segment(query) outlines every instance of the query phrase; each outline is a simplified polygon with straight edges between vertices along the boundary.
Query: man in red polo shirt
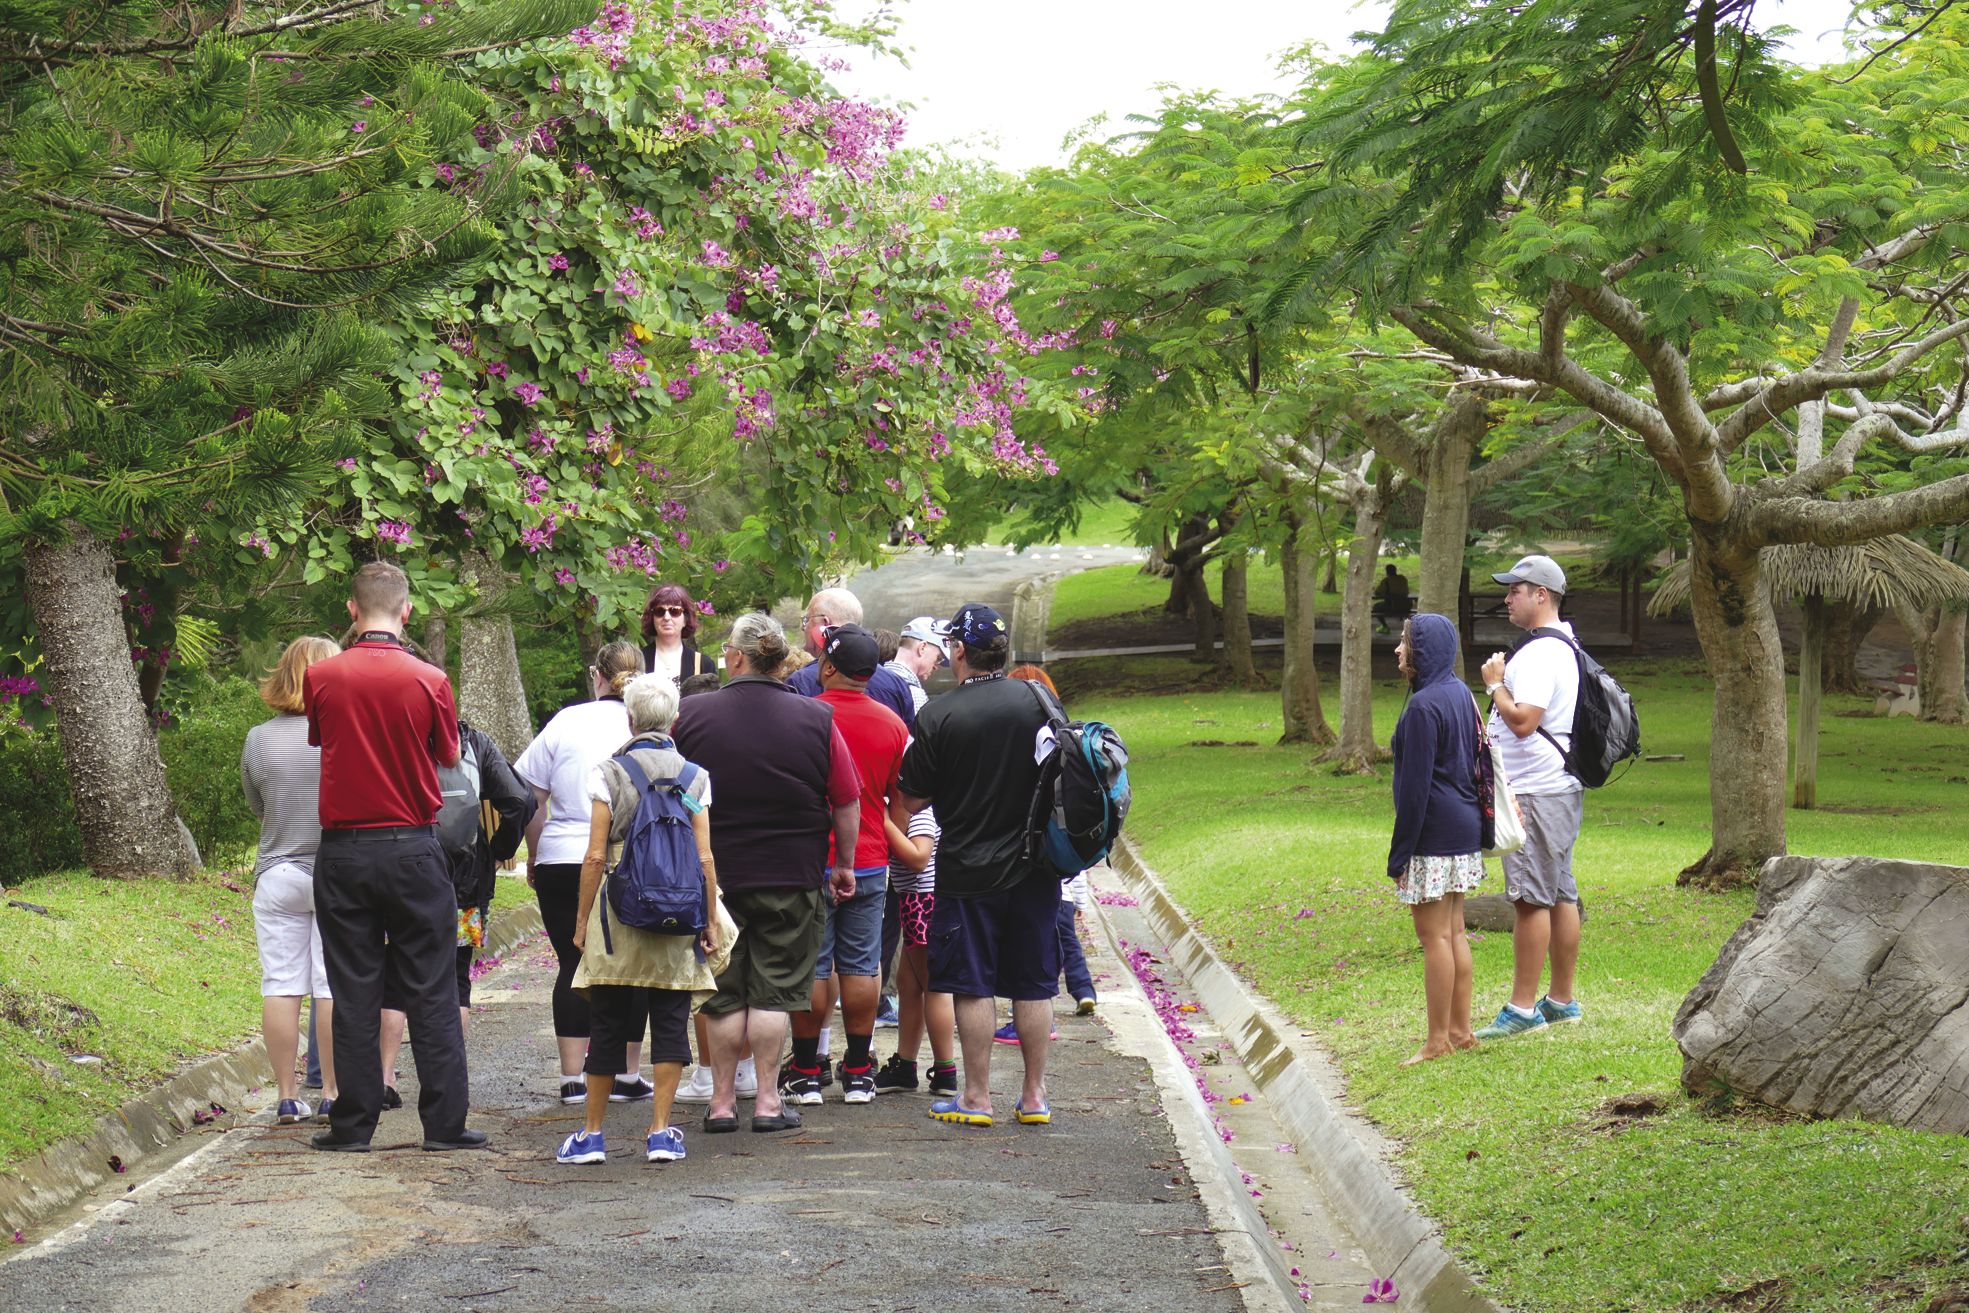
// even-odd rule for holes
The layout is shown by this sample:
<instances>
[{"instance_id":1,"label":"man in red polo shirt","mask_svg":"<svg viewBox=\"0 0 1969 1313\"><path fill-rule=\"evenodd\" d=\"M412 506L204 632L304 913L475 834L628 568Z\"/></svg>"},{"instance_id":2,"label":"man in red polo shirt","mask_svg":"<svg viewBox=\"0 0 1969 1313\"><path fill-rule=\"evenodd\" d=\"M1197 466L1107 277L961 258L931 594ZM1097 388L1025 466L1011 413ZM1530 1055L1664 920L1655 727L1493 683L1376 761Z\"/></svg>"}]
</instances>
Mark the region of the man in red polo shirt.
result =
<instances>
[{"instance_id":1,"label":"man in red polo shirt","mask_svg":"<svg viewBox=\"0 0 1969 1313\"><path fill-rule=\"evenodd\" d=\"M866 691L880 661L874 636L857 624L843 624L825 629L819 662L821 701L832 708L834 725L853 757L860 780L860 828L853 856L855 887L852 897L834 901L828 909L812 992L811 1011L793 1014L793 1055L781 1078L781 1091L789 1100L804 1104L821 1103L820 1031L834 1005L837 984L847 1048L839 1070L845 1103L872 1103L876 1093L871 1048L881 969L881 935L890 854L883 819L910 734L901 718Z\"/></svg>"},{"instance_id":2,"label":"man in red polo shirt","mask_svg":"<svg viewBox=\"0 0 1969 1313\"><path fill-rule=\"evenodd\" d=\"M338 1004L333 1022L335 1051L347 1058L328 1128L312 1138L318 1150L366 1152L383 1106L379 1026L386 958L404 993L414 1042L425 1150L483 1147L485 1133L466 1129L467 1075L455 980L456 897L433 824L442 802L436 769L459 759L459 732L452 692L444 673L405 652L400 638L411 611L407 577L395 565L373 561L356 572L349 609L358 635L347 651L309 667L303 682L310 743L322 748L319 801L322 835L313 876L326 970Z\"/></svg>"}]
</instances>

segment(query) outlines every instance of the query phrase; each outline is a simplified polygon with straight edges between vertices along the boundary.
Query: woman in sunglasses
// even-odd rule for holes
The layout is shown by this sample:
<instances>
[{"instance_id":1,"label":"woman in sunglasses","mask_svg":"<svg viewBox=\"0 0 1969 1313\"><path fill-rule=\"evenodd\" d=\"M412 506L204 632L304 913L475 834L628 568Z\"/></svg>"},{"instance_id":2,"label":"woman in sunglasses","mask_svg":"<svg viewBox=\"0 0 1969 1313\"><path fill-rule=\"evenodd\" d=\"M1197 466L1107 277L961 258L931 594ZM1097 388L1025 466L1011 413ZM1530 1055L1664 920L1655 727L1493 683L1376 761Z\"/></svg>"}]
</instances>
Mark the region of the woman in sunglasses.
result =
<instances>
[{"instance_id":1,"label":"woman in sunglasses","mask_svg":"<svg viewBox=\"0 0 1969 1313\"><path fill-rule=\"evenodd\" d=\"M665 584L657 587L650 595L642 617L643 655L647 672L667 676L679 684L685 679L700 673L716 673L715 659L699 651L692 642L698 627L698 608L686 590L681 585Z\"/></svg>"}]
</instances>

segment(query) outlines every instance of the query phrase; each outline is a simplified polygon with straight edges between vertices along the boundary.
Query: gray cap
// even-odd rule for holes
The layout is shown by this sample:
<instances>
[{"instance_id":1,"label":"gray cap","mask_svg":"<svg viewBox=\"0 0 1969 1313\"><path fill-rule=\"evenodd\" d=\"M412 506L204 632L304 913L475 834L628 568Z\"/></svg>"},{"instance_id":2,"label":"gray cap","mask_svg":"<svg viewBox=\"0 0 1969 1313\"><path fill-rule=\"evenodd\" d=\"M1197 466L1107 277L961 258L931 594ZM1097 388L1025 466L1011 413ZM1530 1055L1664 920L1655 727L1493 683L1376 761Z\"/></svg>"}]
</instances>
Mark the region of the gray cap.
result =
<instances>
[{"instance_id":1,"label":"gray cap","mask_svg":"<svg viewBox=\"0 0 1969 1313\"><path fill-rule=\"evenodd\" d=\"M928 615L917 617L909 621L901 631L900 637L912 639L933 646L940 655L940 665L948 665L948 627L946 623Z\"/></svg>"},{"instance_id":2,"label":"gray cap","mask_svg":"<svg viewBox=\"0 0 1969 1313\"><path fill-rule=\"evenodd\" d=\"M1519 560L1508 573L1497 573L1492 576L1496 582L1506 585L1525 583L1541 586L1556 594L1564 594L1566 590L1566 577L1560 566L1549 556L1535 554L1526 556Z\"/></svg>"}]
</instances>

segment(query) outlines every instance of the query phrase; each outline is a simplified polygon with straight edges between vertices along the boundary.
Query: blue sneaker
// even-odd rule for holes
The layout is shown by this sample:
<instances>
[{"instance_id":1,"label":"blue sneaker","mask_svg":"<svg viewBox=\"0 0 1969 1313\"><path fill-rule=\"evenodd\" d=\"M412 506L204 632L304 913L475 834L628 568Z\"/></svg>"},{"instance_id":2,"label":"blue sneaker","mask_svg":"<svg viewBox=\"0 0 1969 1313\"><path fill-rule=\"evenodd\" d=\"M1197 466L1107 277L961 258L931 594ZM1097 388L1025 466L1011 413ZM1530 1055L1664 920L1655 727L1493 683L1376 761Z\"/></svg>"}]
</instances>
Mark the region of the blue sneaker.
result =
<instances>
[{"instance_id":1,"label":"blue sneaker","mask_svg":"<svg viewBox=\"0 0 1969 1313\"><path fill-rule=\"evenodd\" d=\"M1537 1005L1537 1010L1547 1023L1552 1025L1581 1022L1584 1012L1579 1002L1575 1000L1563 1004L1555 1002L1546 997L1541 997Z\"/></svg>"},{"instance_id":2,"label":"blue sneaker","mask_svg":"<svg viewBox=\"0 0 1969 1313\"><path fill-rule=\"evenodd\" d=\"M649 1134L646 1141L647 1160L651 1162L666 1162L683 1160L687 1157L683 1136L679 1128L672 1126L661 1131Z\"/></svg>"},{"instance_id":3,"label":"blue sneaker","mask_svg":"<svg viewBox=\"0 0 1969 1313\"><path fill-rule=\"evenodd\" d=\"M1548 1024L1546 1017L1535 1008L1530 1018L1520 1015L1507 1004L1501 1008L1497 1018L1490 1024L1476 1030L1475 1037L1480 1040L1491 1040L1507 1038L1544 1030Z\"/></svg>"},{"instance_id":4,"label":"blue sneaker","mask_svg":"<svg viewBox=\"0 0 1969 1313\"><path fill-rule=\"evenodd\" d=\"M575 1165L605 1162L607 1156L602 1132L588 1133L571 1134L562 1144L556 1154L556 1161L563 1164Z\"/></svg>"},{"instance_id":5,"label":"blue sneaker","mask_svg":"<svg viewBox=\"0 0 1969 1313\"><path fill-rule=\"evenodd\" d=\"M287 1125L297 1124L309 1121L313 1114L307 1101L300 1099L281 1099L278 1104L276 1120L278 1124Z\"/></svg>"},{"instance_id":6,"label":"blue sneaker","mask_svg":"<svg viewBox=\"0 0 1969 1313\"><path fill-rule=\"evenodd\" d=\"M993 1033L994 1042L1009 1045L1017 1045L1021 1042L1018 1033L1015 1022L1007 1022ZM1054 1040L1059 1040L1058 1030L1054 1028L1049 1030L1049 1039Z\"/></svg>"},{"instance_id":7,"label":"blue sneaker","mask_svg":"<svg viewBox=\"0 0 1969 1313\"><path fill-rule=\"evenodd\" d=\"M900 1021L895 998L883 996L880 1000L874 1023L876 1028L899 1028Z\"/></svg>"}]
</instances>

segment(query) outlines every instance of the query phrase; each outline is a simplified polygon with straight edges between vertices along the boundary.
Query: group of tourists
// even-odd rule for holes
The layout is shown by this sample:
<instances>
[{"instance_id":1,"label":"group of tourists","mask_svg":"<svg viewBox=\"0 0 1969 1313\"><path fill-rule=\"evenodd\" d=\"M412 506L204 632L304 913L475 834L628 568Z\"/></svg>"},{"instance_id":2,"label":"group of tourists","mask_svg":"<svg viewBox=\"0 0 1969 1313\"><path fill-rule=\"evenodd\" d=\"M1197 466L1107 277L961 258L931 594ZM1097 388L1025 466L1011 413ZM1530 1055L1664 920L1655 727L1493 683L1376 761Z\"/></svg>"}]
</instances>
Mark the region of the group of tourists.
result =
<instances>
[{"instance_id":1,"label":"group of tourists","mask_svg":"<svg viewBox=\"0 0 1969 1313\"><path fill-rule=\"evenodd\" d=\"M1402 902L1409 906L1424 956L1427 1038L1406 1066L1583 1017L1573 991L1581 940L1580 898L1571 856L1582 822L1583 783L1567 766L1581 687L1576 638L1559 613L1567 582L1562 568L1548 556L1530 555L1493 579L1506 586L1507 617L1527 634L1510 653L1493 653L1480 671L1492 707L1487 720L1458 672L1458 629L1452 618L1426 611L1404 621L1397 649L1398 666L1413 689L1391 739L1395 819L1386 869ZM1490 1024L1472 1029L1473 964L1464 924L1464 898L1480 887L1493 824L1484 814L1496 795L1480 776L1491 745L1515 796L1524 842L1501 856L1506 895L1514 909L1512 994ZM1549 962L1547 988L1538 992Z\"/></svg>"},{"instance_id":2,"label":"group of tourists","mask_svg":"<svg viewBox=\"0 0 1969 1313\"><path fill-rule=\"evenodd\" d=\"M486 1135L466 1125L469 1097L463 1033L498 866L526 844L528 877L558 964L551 1001L560 1101L583 1108L583 1125L555 1151L562 1164L600 1163L610 1103L649 1102L645 1156L656 1163L686 1156L677 1103L703 1103L702 1133L749 1130L787 1131L837 1083L844 1104L927 1090L930 1118L967 1127L994 1124L988 1067L994 1042L1019 1045L1025 1075L1011 1115L1023 1125L1050 1122L1047 1051L1061 970L1082 1013L1096 1005L1074 918L1086 884L1036 873L1026 839L1045 737L1065 718L1045 671L1010 664L1008 626L990 606L969 603L948 620L919 616L893 635L870 632L852 592L828 588L808 602L798 652L778 620L756 611L732 621L715 655L698 646L700 609L681 585L657 587L643 610L641 640L603 645L587 671L589 697L559 710L510 764L490 738L459 719L448 677L407 639L409 582L394 565L370 562L354 576L345 641L308 637L290 643L261 690L276 716L249 733L241 764L246 796L263 821L254 898L263 973L264 1021L282 1123L326 1122L311 1141L321 1151L366 1152L383 1112L395 1106L395 1054L409 1027L425 1150L481 1147ZM310 996L323 1097L311 1108L298 1086L299 1004ZM878 1013L894 1012L897 1047L879 1066L874 1044ZM931 699L924 682L945 666L957 686ZM648 905L683 890L680 910L647 920ZM1010 1000L1013 1020L999 1028L997 999Z\"/></svg>"}]
</instances>

